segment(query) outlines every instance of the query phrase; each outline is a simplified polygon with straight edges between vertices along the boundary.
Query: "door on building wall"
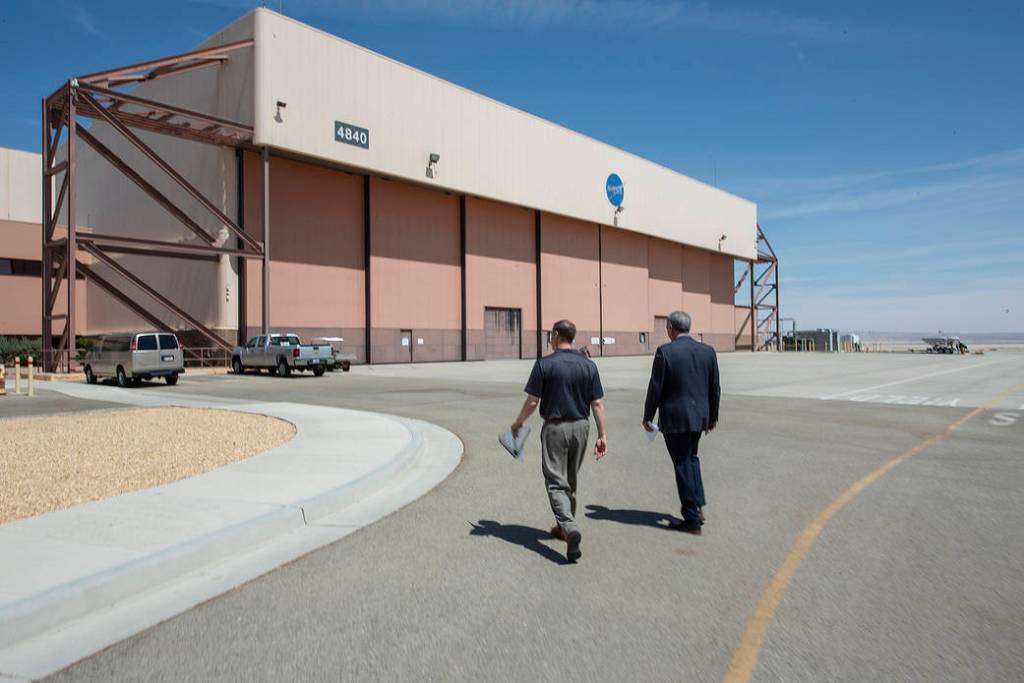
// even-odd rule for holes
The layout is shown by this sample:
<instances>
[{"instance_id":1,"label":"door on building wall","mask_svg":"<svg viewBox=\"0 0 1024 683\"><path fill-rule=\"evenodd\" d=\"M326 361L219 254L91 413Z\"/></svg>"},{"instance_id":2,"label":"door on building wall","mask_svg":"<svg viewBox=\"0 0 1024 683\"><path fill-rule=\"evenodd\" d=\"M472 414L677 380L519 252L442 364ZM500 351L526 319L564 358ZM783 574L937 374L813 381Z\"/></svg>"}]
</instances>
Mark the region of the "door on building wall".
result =
<instances>
[{"instance_id":1,"label":"door on building wall","mask_svg":"<svg viewBox=\"0 0 1024 683\"><path fill-rule=\"evenodd\" d=\"M400 362L413 362L413 339L411 330L400 330L400 342L401 346L399 358Z\"/></svg>"},{"instance_id":2,"label":"door on building wall","mask_svg":"<svg viewBox=\"0 0 1024 683\"><path fill-rule=\"evenodd\" d=\"M521 309L485 307L485 348L484 355L486 359L521 359Z\"/></svg>"},{"instance_id":3,"label":"door on building wall","mask_svg":"<svg viewBox=\"0 0 1024 683\"><path fill-rule=\"evenodd\" d=\"M667 316L654 316L654 325L650 348L656 348L670 341L667 331Z\"/></svg>"}]
</instances>

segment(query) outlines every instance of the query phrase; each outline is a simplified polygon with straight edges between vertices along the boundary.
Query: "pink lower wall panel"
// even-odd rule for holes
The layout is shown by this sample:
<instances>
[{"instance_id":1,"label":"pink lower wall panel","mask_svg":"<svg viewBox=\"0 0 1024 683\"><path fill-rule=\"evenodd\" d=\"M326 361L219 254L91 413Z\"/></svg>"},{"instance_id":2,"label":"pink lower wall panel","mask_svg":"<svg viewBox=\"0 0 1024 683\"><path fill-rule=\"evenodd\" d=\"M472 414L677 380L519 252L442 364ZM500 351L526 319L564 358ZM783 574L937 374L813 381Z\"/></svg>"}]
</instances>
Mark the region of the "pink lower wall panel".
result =
<instances>
[{"instance_id":1,"label":"pink lower wall panel","mask_svg":"<svg viewBox=\"0 0 1024 683\"><path fill-rule=\"evenodd\" d=\"M6 258L30 260L41 260L41 228L40 224L34 224L14 221L0 220L0 258Z\"/></svg>"},{"instance_id":2,"label":"pink lower wall panel","mask_svg":"<svg viewBox=\"0 0 1024 683\"><path fill-rule=\"evenodd\" d=\"M602 227L602 290L603 326L604 330L642 332L650 328L648 300L648 236L610 227Z\"/></svg>"},{"instance_id":3,"label":"pink lower wall panel","mask_svg":"<svg viewBox=\"0 0 1024 683\"><path fill-rule=\"evenodd\" d=\"M572 320L580 331L596 331L600 330L598 239L597 225L546 213L542 215L542 249L541 262L543 327L548 330L557 320L565 318Z\"/></svg>"},{"instance_id":4,"label":"pink lower wall panel","mask_svg":"<svg viewBox=\"0 0 1024 683\"><path fill-rule=\"evenodd\" d=\"M461 257L458 198L443 192L372 178L371 183L371 306L372 328L424 328L446 330L461 330Z\"/></svg>"},{"instance_id":5,"label":"pink lower wall panel","mask_svg":"<svg viewBox=\"0 0 1024 683\"><path fill-rule=\"evenodd\" d=\"M35 277L21 276L0 276L0 335L23 335L32 336L41 334L41 306L42 296L40 279ZM76 334L82 335L87 332L88 297L85 280L78 280L76 284ZM54 309L54 313L59 315L67 313L67 299L66 288L62 283ZM64 330L64 320L58 320L53 322L52 331L58 334Z\"/></svg>"},{"instance_id":6,"label":"pink lower wall panel","mask_svg":"<svg viewBox=\"0 0 1024 683\"><path fill-rule=\"evenodd\" d=\"M536 330L536 273L535 220L533 211L482 199L466 198L466 268L467 330L484 330L484 307L521 308L523 329Z\"/></svg>"},{"instance_id":7,"label":"pink lower wall panel","mask_svg":"<svg viewBox=\"0 0 1024 683\"><path fill-rule=\"evenodd\" d=\"M271 158L270 319L272 329L295 328L318 328L331 329L363 327L365 320L363 221L363 177L287 159ZM261 237L261 165L257 155L247 154L245 166L245 228L251 234ZM247 324L259 327L262 307L261 296L262 263L252 259L246 266Z\"/></svg>"},{"instance_id":8,"label":"pink lower wall panel","mask_svg":"<svg viewBox=\"0 0 1024 683\"><path fill-rule=\"evenodd\" d=\"M656 340L661 340L665 333L660 329L653 326L655 317L666 317L669 313L683 308L682 271L682 249L680 245L660 239L652 238L649 243L649 277L648 284L649 314L652 336ZM649 346L655 349L653 342Z\"/></svg>"}]
</instances>

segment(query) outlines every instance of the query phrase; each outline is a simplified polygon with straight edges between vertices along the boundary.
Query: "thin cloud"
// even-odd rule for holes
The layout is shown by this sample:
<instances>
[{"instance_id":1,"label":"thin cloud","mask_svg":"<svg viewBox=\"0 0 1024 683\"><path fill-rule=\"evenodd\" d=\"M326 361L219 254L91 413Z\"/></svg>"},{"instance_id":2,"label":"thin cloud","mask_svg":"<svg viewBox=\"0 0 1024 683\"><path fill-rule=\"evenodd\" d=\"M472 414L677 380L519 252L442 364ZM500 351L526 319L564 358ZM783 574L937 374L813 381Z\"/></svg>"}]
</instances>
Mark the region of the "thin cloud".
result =
<instances>
[{"instance_id":1,"label":"thin cloud","mask_svg":"<svg viewBox=\"0 0 1024 683\"><path fill-rule=\"evenodd\" d=\"M823 192L859 186L883 179L902 176L970 170L993 170L1017 167L1024 167L1024 148L1014 148L1003 151L960 160L935 164L849 174L842 174L809 178L776 178L754 181L747 184L745 191L752 195L789 194Z\"/></svg>"},{"instance_id":2,"label":"thin cloud","mask_svg":"<svg viewBox=\"0 0 1024 683\"><path fill-rule=\"evenodd\" d=\"M985 184L983 179L965 181L943 182L910 186L895 189L853 193L838 193L819 199L801 202L792 205L764 211L764 215L771 219L800 217L818 214L874 210L904 205L939 195L946 195L979 188Z\"/></svg>"},{"instance_id":3,"label":"thin cloud","mask_svg":"<svg viewBox=\"0 0 1024 683\"><path fill-rule=\"evenodd\" d=\"M99 37L103 35L97 24L96 18L90 11L80 4L71 5L71 16L73 20L83 32Z\"/></svg>"}]
</instances>

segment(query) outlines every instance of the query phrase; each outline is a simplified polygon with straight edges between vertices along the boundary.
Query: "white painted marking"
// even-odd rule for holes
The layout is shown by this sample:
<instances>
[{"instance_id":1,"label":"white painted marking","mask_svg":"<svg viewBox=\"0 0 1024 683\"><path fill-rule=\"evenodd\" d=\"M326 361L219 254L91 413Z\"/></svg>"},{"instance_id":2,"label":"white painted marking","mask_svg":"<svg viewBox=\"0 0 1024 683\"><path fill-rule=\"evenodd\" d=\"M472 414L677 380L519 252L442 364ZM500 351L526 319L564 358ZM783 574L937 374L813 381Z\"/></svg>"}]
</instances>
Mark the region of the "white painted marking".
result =
<instances>
[{"instance_id":1,"label":"white painted marking","mask_svg":"<svg viewBox=\"0 0 1024 683\"><path fill-rule=\"evenodd\" d=\"M876 394L864 394L851 396L843 400L854 402L871 402L894 405L914 405L933 406L954 407L958 405L961 399L958 397L949 398L941 397L931 397L916 395L910 395Z\"/></svg>"},{"instance_id":2,"label":"white painted marking","mask_svg":"<svg viewBox=\"0 0 1024 683\"><path fill-rule=\"evenodd\" d=\"M988 424L995 426L1008 426L1014 424L1020 416L1018 413L1008 412L1001 412L996 414L988 420Z\"/></svg>"},{"instance_id":3,"label":"white painted marking","mask_svg":"<svg viewBox=\"0 0 1024 683\"><path fill-rule=\"evenodd\" d=\"M820 400L831 400L851 394L859 393L920 380L942 375L1008 362L1012 359L1005 359L974 365L970 365L917 376L909 378L867 387L854 389L822 397Z\"/></svg>"}]
</instances>

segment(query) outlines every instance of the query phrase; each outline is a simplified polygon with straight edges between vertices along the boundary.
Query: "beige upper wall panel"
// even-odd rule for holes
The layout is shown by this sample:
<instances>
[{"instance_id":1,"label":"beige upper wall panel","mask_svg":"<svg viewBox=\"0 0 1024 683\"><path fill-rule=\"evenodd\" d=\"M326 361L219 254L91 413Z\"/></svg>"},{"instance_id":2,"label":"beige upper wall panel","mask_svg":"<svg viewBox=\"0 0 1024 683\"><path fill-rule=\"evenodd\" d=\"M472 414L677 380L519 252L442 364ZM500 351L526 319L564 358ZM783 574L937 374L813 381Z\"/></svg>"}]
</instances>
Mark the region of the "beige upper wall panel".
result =
<instances>
[{"instance_id":1,"label":"beige upper wall panel","mask_svg":"<svg viewBox=\"0 0 1024 683\"><path fill-rule=\"evenodd\" d=\"M619 225L630 230L718 251L720 235L726 235L721 251L743 258L753 258L756 251L756 207L753 203L704 184L656 164L472 92L262 8L255 11L255 142L396 177L597 223L612 224L614 211L605 194L605 180L612 171L624 179L625 199ZM336 120L369 130L369 149L335 141ZM441 155L434 180L425 177L429 153ZM278 117L277 101L288 104Z\"/></svg>"},{"instance_id":2,"label":"beige upper wall panel","mask_svg":"<svg viewBox=\"0 0 1024 683\"><path fill-rule=\"evenodd\" d=\"M0 220L6 220L40 224L42 211L41 206L42 191L41 186L41 154L5 148L0 148Z\"/></svg>"}]
</instances>

